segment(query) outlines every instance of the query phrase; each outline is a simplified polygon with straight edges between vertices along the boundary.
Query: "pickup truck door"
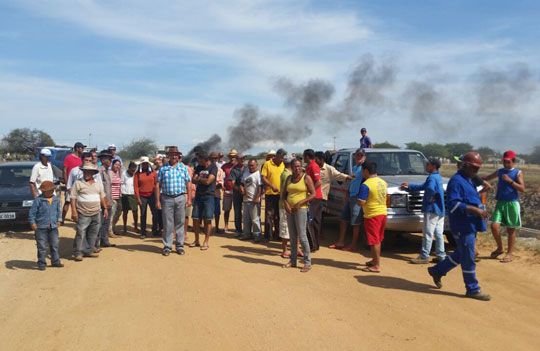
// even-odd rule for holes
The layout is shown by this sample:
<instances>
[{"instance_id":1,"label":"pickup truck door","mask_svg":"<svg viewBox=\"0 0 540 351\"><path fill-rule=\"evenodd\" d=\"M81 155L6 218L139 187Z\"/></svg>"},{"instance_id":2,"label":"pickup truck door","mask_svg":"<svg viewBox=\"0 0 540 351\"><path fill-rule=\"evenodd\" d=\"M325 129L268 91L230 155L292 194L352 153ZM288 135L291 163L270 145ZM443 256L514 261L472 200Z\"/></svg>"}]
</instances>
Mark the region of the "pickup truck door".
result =
<instances>
[{"instance_id":1,"label":"pickup truck door","mask_svg":"<svg viewBox=\"0 0 540 351\"><path fill-rule=\"evenodd\" d=\"M331 183L330 193L329 191L327 206L327 210L330 214L338 216L341 214L345 202L345 198L348 191L349 183L347 182L340 182L333 180ZM343 152L337 154L334 158L332 165L339 171L346 174L351 174L351 156L350 152Z\"/></svg>"}]
</instances>

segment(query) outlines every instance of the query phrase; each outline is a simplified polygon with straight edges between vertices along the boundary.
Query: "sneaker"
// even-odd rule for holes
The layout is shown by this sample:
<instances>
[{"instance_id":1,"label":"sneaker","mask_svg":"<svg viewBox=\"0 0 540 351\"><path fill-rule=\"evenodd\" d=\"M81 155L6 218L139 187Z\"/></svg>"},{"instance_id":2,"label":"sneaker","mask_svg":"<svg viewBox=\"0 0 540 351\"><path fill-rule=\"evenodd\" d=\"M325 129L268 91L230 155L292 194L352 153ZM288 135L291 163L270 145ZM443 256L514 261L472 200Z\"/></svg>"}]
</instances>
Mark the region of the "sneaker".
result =
<instances>
[{"instance_id":1,"label":"sneaker","mask_svg":"<svg viewBox=\"0 0 540 351\"><path fill-rule=\"evenodd\" d=\"M414 258L409 261L409 263L414 264L427 264L429 263L429 259L428 258L424 258L418 257L419 258Z\"/></svg>"},{"instance_id":2,"label":"sneaker","mask_svg":"<svg viewBox=\"0 0 540 351\"><path fill-rule=\"evenodd\" d=\"M61 268L64 267L64 264L60 263L59 263L52 264L52 268L53 267Z\"/></svg>"},{"instance_id":3,"label":"sneaker","mask_svg":"<svg viewBox=\"0 0 540 351\"><path fill-rule=\"evenodd\" d=\"M247 235L242 235L240 238L240 240L245 241L250 240L254 237Z\"/></svg>"},{"instance_id":4,"label":"sneaker","mask_svg":"<svg viewBox=\"0 0 540 351\"><path fill-rule=\"evenodd\" d=\"M171 252L172 251L168 249L164 249L162 252L162 255L165 256L169 256Z\"/></svg>"},{"instance_id":5,"label":"sneaker","mask_svg":"<svg viewBox=\"0 0 540 351\"><path fill-rule=\"evenodd\" d=\"M80 255L76 256L74 256L74 260L78 262L83 261L83 257Z\"/></svg>"},{"instance_id":6,"label":"sneaker","mask_svg":"<svg viewBox=\"0 0 540 351\"><path fill-rule=\"evenodd\" d=\"M236 239L240 239L243 235L243 233L238 233L238 232L232 237Z\"/></svg>"},{"instance_id":7,"label":"sneaker","mask_svg":"<svg viewBox=\"0 0 540 351\"><path fill-rule=\"evenodd\" d=\"M185 255L185 252L183 248L177 248L176 251L177 254L180 255Z\"/></svg>"},{"instance_id":8,"label":"sneaker","mask_svg":"<svg viewBox=\"0 0 540 351\"><path fill-rule=\"evenodd\" d=\"M469 298L471 298L483 301L489 301L491 300L491 296L488 294L487 294L480 291L472 293L468 292L467 292L465 296Z\"/></svg>"},{"instance_id":9,"label":"sneaker","mask_svg":"<svg viewBox=\"0 0 540 351\"><path fill-rule=\"evenodd\" d=\"M46 266L40 266L42 265L38 266L38 270L42 271L46 270Z\"/></svg>"},{"instance_id":10,"label":"sneaker","mask_svg":"<svg viewBox=\"0 0 540 351\"><path fill-rule=\"evenodd\" d=\"M434 257L432 260L433 263L438 263L442 262L445 258L446 257Z\"/></svg>"},{"instance_id":11,"label":"sneaker","mask_svg":"<svg viewBox=\"0 0 540 351\"><path fill-rule=\"evenodd\" d=\"M94 252L90 253L84 254L84 257L92 257L94 258L99 257L99 254L97 253Z\"/></svg>"},{"instance_id":12,"label":"sneaker","mask_svg":"<svg viewBox=\"0 0 540 351\"><path fill-rule=\"evenodd\" d=\"M432 277L435 284L439 289L443 287L441 279L442 277L438 275L433 272L433 267L430 267L427 269L430 276Z\"/></svg>"}]
</instances>

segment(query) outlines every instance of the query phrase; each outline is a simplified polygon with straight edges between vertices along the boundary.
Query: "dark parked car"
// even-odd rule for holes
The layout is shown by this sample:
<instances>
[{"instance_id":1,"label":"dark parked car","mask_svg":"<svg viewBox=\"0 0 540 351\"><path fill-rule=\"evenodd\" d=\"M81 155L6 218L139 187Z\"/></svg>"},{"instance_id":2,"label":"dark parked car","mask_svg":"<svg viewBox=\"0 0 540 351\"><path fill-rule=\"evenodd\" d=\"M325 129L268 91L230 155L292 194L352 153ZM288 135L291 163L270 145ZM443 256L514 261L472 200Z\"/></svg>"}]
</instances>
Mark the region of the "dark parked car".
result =
<instances>
[{"instance_id":1,"label":"dark parked car","mask_svg":"<svg viewBox=\"0 0 540 351\"><path fill-rule=\"evenodd\" d=\"M32 169L36 162L15 162L0 164L0 226L11 225L17 223L27 222L30 208L33 202L33 196L30 190L29 181L31 175ZM56 166L52 165L53 169L55 185L57 184L62 172Z\"/></svg>"}]
</instances>

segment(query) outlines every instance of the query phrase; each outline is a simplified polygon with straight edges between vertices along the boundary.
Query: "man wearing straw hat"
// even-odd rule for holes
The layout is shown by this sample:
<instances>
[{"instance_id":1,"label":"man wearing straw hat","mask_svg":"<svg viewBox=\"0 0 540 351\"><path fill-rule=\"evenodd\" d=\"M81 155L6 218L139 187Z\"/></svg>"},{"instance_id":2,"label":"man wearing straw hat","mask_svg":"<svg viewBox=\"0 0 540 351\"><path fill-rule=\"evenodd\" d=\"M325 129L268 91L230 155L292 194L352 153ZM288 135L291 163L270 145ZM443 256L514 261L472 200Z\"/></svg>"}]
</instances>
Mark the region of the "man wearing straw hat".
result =
<instances>
[{"instance_id":1,"label":"man wearing straw hat","mask_svg":"<svg viewBox=\"0 0 540 351\"><path fill-rule=\"evenodd\" d=\"M83 180L76 180L71 190L71 200L72 220L76 222L76 234L73 247L73 254L75 261L82 261L84 257L97 257L99 253L94 253L93 249L98 239L98 234L101 222L101 208L103 208L103 218L109 218L106 196L102 183L95 180L94 175L98 173L98 169L93 163L86 163L80 168L83 172Z\"/></svg>"},{"instance_id":2,"label":"man wearing straw hat","mask_svg":"<svg viewBox=\"0 0 540 351\"><path fill-rule=\"evenodd\" d=\"M162 209L162 213L164 228L162 236L164 247L162 253L166 257L172 252L173 236L173 228L176 232L176 253L180 255L185 255L184 246L185 234L184 230L186 205L191 207L191 179L189 175L187 167L181 161L182 155L177 146L170 146L166 155L169 159L169 163L161 167L158 172L155 189L156 205L156 209Z\"/></svg>"}]
</instances>

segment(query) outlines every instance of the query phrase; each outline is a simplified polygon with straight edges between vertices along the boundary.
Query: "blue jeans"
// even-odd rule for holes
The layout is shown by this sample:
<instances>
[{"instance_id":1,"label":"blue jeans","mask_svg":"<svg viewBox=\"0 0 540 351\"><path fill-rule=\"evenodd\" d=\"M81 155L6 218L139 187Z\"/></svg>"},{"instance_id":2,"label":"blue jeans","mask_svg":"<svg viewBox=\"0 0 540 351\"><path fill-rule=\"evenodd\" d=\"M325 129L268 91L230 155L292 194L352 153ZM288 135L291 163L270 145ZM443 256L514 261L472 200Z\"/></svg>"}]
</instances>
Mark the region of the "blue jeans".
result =
<instances>
[{"instance_id":1,"label":"blue jeans","mask_svg":"<svg viewBox=\"0 0 540 351\"><path fill-rule=\"evenodd\" d=\"M104 216L104 210L101 210L101 226L100 228L98 240L96 240L96 247L105 246L106 246L110 245L109 236L109 229L111 222L112 218L111 217L112 212L112 208L108 208L108 215L106 219Z\"/></svg>"},{"instance_id":2,"label":"blue jeans","mask_svg":"<svg viewBox=\"0 0 540 351\"><path fill-rule=\"evenodd\" d=\"M459 265L461 265L463 277L467 292L472 293L480 291L480 287L476 278L475 271L476 266L474 261L475 249L476 233L452 233L456 242L456 248L454 252L446 257L444 260L433 267L433 272L438 275L444 276L451 270Z\"/></svg>"},{"instance_id":3,"label":"blue jeans","mask_svg":"<svg viewBox=\"0 0 540 351\"><path fill-rule=\"evenodd\" d=\"M101 214L97 214L93 216L85 216L78 212L78 219L76 227L76 234L73 247L73 256L79 256L83 254L83 253L87 254L92 252L95 245L98 240L98 233L100 228L101 220Z\"/></svg>"},{"instance_id":4,"label":"blue jeans","mask_svg":"<svg viewBox=\"0 0 540 351\"><path fill-rule=\"evenodd\" d=\"M287 220L289 232L290 240L291 253L290 257L290 261L294 267L297 262L298 248L298 240L300 240L301 247L304 253L304 265L311 265L310 252L311 252L306 230L307 222L307 208L300 208L297 213L287 214Z\"/></svg>"},{"instance_id":5,"label":"blue jeans","mask_svg":"<svg viewBox=\"0 0 540 351\"><path fill-rule=\"evenodd\" d=\"M247 237L253 236L258 238L261 234L261 228L260 219L258 213L258 204L256 204L251 201L244 201L243 204L243 223L244 235Z\"/></svg>"},{"instance_id":6,"label":"blue jeans","mask_svg":"<svg viewBox=\"0 0 540 351\"><path fill-rule=\"evenodd\" d=\"M58 228L37 228L35 232L35 237L37 244L37 256L38 260L37 264L41 267L45 267L46 265L47 246L51 247L50 248L51 256L51 264L60 264L59 250L58 245L59 247Z\"/></svg>"},{"instance_id":7,"label":"blue jeans","mask_svg":"<svg viewBox=\"0 0 540 351\"><path fill-rule=\"evenodd\" d=\"M209 220L213 220L214 214L214 195L200 195L196 194L193 202L193 206L192 219L200 220L204 219Z\"/></svg>"},{"instance_id":8,"label":"blue jeans","mask_svg":"<svg viewBox=\"0 0 540 351\"><path fill-rule=\"evenodd\" d=\"M361 225L363 221L363 212L360 206L357 205L357 201L356 197L352 197L346 202L341 214L340 219L347 222L350 222L350 225L353 226Z\"/></svg>"},{"instance_id":9,"label":"blue jeans","mask_svg":"<svg viewBox=\"0 0 540 351\"><path fill-rule=\"evenodd\" d=\"M424 214L422 247L421 251L420 258L426 259L430 257L431 248L432 248L433 237L435 236L436 250L436 256L444 259L446 255L444 247L444 240L443 236L444 226L444 216L440 216L434 213L426 212Z\"/></svg>"}]
</instances>

